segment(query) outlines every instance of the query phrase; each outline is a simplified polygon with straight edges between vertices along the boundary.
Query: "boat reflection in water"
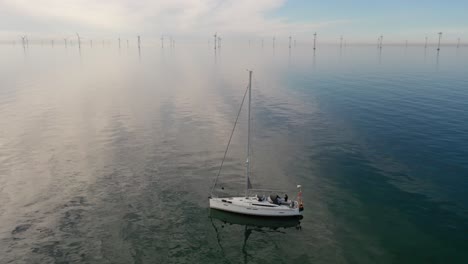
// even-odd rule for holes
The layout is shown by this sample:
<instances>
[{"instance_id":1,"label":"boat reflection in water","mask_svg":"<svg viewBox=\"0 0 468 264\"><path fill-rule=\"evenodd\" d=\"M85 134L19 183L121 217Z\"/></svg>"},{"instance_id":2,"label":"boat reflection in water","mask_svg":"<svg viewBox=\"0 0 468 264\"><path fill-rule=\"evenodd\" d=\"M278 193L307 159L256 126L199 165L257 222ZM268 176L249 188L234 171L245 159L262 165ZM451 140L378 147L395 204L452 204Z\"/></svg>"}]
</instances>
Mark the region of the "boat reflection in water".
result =
<instances>
[{"instance_id":1,"label":"boat reflection in water","mask_svg":"<svg viewBox=\"0 0 468 264\"><path fill-rule=\"evenodd\" d=\"M252 256L247 253L247 242L252 233L256 232L259 233L283 233L280 229L286 229L293 228L301 230L300 221L303 217L302 216L282 217L264 217L244 215L214 209L210 209L210 215L211 223L216 233L218 246L224 254L224 249L221 243L219 224L217 228L216 222L221 222L221 228L224 228L229 225L244 226L244 236L242 248L242 252L244 259L244 263L247 263L248 256Z\"/></svg>"}]
</instances>

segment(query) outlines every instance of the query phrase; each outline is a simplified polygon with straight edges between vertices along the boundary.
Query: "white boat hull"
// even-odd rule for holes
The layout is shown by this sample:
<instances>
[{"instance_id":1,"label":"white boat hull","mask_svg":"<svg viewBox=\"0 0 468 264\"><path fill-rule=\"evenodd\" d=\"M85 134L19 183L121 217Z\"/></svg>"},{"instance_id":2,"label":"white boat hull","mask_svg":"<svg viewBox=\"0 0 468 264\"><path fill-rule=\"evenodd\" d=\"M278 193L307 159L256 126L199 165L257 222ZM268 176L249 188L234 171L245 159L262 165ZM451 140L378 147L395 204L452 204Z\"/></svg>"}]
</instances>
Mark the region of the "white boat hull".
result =
<instances>
[{"instance_id":1,"label":"white boat hull","mask_svg":"<svg viewBox=\"0 0 468 264\"><path fill-rule=\"evenodd\" d=\"M232 197L228 198L209 198L210 208L225 211L246 215L260 216L271 217L286 217L301 216L301 211L297 208L293 208L288 205L278 205L270 203L267 201L258 201L258 199L254 197Z\"/></svg>"}]
</instances>

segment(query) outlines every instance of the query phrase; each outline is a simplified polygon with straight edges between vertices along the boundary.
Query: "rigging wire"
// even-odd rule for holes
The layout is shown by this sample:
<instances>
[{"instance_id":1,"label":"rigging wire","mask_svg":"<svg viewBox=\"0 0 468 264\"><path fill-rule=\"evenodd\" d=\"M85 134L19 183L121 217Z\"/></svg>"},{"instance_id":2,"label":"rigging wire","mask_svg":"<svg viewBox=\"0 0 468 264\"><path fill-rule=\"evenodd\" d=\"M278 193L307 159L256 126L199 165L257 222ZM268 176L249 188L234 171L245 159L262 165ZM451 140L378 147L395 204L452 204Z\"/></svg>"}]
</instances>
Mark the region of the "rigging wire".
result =
<instances>
[{"instance_id":1,"label":"rigging wire","mask_svg":"<svg viewBox=\"0 0 468 264\"><path fill-rule=\"evenodd\" d=\"M245 90L243 98L234 124L225 152L219 169L213 185L211 189L210 196L211 197L218 180L220 174L230 145L239 117L248 91L249 90L249 86L247 86L246 90Z\"/></svg>"}]
</instances>

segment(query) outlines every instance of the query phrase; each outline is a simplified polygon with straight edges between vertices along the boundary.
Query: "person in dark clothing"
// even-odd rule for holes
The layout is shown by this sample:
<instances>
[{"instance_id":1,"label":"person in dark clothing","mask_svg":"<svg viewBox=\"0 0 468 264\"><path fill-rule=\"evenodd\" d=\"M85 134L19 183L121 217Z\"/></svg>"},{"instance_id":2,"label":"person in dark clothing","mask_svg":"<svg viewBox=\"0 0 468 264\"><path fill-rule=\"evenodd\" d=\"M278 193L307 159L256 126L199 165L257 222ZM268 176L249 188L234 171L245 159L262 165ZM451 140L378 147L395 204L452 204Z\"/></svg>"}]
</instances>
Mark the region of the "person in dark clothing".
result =
<instances>
[{"instance_id":1,"label":"person in dark clothing","mask_svg":"<svg viewBox=\"0 0 468 264\"><path fill-rule=\"evenodd\" d=\"M289 195L285 194L284 199L285 202L289 201L288 200L288 196Z\"/></svg>"}]
</instances>

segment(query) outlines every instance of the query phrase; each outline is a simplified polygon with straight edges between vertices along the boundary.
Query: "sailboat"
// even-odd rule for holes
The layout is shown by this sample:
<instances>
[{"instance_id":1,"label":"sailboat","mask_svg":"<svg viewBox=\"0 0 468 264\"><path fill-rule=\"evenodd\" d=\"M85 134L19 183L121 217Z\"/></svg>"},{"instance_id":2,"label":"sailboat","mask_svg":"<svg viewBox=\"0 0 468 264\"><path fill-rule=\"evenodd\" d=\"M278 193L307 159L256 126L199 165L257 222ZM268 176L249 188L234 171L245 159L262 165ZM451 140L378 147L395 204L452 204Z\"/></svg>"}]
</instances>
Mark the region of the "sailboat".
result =
<instances>
[{"instance_id":1,"label":"sailboat","mask_svg":"<svg viewBox=\"0 0 468 264\"><path fill-rule=\"evenodd\" d=\"M233 129L231 135L222 163L214 184L211 190L211 194L209 198L209 204L210 208L239 214L255 216L272 217L300 217L304 208L302 198L302 189L301 185L297 185L298 191L297 200L289 200L287 195L281 197L272 190L267 190L253 189L250 181L251 169L251 112L252 71L249 71L249 84L246 93L248 92L248 128L247 149L245 195L237 197L216 197L213 193L215 187L233 134L245 98L245 94ZM270 195L258 194L261 193L270 192Z\"/></svg>"}]
</instances>

